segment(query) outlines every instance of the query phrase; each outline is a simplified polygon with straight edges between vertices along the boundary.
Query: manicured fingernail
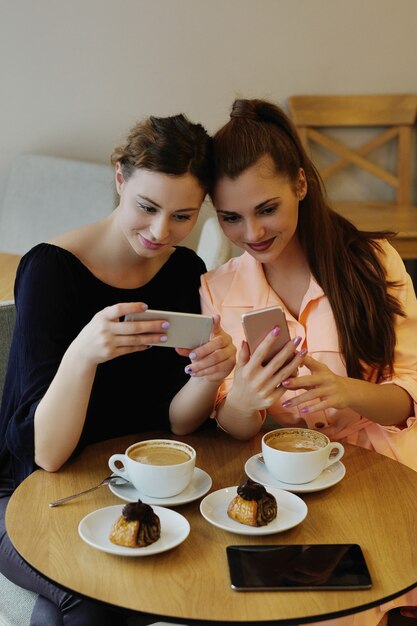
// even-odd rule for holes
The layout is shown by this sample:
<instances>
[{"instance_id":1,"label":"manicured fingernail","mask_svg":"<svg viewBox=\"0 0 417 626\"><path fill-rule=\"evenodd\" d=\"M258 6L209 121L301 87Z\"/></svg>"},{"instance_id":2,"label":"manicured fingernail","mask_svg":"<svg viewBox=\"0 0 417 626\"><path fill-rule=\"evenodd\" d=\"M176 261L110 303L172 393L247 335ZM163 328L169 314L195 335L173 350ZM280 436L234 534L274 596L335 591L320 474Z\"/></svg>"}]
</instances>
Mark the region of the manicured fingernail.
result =
<instances>
[{"instance_id":1,"label":"manicured fingernail","mask_svg":"<svg viewBox=\"0 0 417 626\"><path fill-rule=\"evenodd\" d=\"M194 360L197 356L195 352L191 352L189 355L189 358L192 360Z\"/></svg>"},{"instance_id":2,"label":"manicured fingernail","mask_svg":"<svg viewBox=\"0 0 417 626\"><path fill-rule=\"evenodd\" d=\"M166 342L168 338L167 339L167 335L161 335L160 338L160 342Z\"/></svg>"},{"instance_id":3,"label":"manicured fingernail","mask_svg":"<svg viewBox=\"0 0 417 626\"><path fill-rule=\"evenodd\" d=\"M301 409L300 407L300 412L305 414L309 413L309 411L308 407L302 407Z\"/></svg>"},{"instance_id":4,"label":"manicured fingernail","mask_svg":"<svg viewBox=\"0 0 417 626\"><path fill-rule=\"evenodd\" d=\"M167 321L166 321L162 323L161 326L164 329L168 329L170 327L170 323Z\"/></svg>"},{"instance_id":5,"label":"manicured fingernail","mask_svg":"<svg viewBox=\"0 0 417 626\"><path fill-rule=\"evenodd\" d=\"M273 329L271 334L274 336L278 336L280 332L280 328L277 326L276 325Z\"/></svg>"},{"instance_id":6,"label":"manicured fingernail","mask_svg":"<svg viewBox=\"0 0 417 626\"><path fill-rule=\"evenodd\" d=\"M291 401L288 400L284 402L283 401L282 406L283 408L287 408L289 405L290 407Z\"/></svg>"},{"instance_id":7,"label":"manicured fingernail","mask_svg":"<svg viewBox=\"0 0 417 626\"><path fill-rule=\"evenodd\" d=\"M298 336L296 337L292 340L294 345L294 346L298 346L302 339L302 337Z\"/></svg>"},{"instance_id":8,"label":"manicured fingernail","mask_svg":"<svg viewBox=\"0 0 417 626\"><path fill-rule=\"evenodd\" d=\"M307 355L308 354L308 350L306 349L301 350L298 354L299 354L299 356L303 357Z\"/></svg>"},{"instance_id":9,"label":"manicured fingernail","mask_svg":"<svg viewBox=\"0 0 417 626\"><path fill-rule=\"evenodd\" d=\"M192 373L192 369L191 366L187 365L189 366L186 366L184 371L188 374L191 374Z\"/></svg>"},{"instance_id":10,"label":"manicured fingernail","mask_svg":"<svg viewBox=\"0 0 417 626\"><path fill-rule=\"evenodd\" d=\"M144 303L143 303L141 307L143 311L146 311L148 309L148 305Z\"/></svg>"},{"instance_id":11,"label":"manicured fingernail","mask_svg":"<svg viewBox=\"0 0 417 626\"><path fill-rule=\"evenodd\" d=\"M281 384L285 387L289 386L291 382L290 380L286 380L281 383Z\"/></svg>"}]
</instances>

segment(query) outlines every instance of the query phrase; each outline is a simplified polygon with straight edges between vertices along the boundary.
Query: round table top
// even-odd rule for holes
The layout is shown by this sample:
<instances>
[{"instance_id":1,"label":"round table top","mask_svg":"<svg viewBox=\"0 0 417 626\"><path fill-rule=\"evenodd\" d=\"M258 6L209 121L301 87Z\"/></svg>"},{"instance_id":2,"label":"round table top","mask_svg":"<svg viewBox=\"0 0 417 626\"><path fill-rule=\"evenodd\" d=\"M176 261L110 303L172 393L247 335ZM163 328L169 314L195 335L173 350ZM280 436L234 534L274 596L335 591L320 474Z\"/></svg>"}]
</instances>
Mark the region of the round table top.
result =
<instances>
[{"instance_id":1,"label":"round table top","mask_svg":"<svg viewBox=\"0 0 417 626\"><path fill-rule=\"evenodd\" d=\"M337 484L322 491L298 494L308 506L308 516L296 527L274 535L250 536L231 533L214 526L203 518L199 509L200 499L174 508L191 524L191 532L185 541L172 550L144 558L128 558L103 552L86 544L78 535L78 524L85 515L99 508L125 503L105 487L56 508L48 507L49 502L92 486L109 474L107 462L111 454L124 451L132 442L154 437L155 432L115 439L92 445L56 473L37 470L16 489L8 505L6 516L7 529L14 546L31 565L45 575L76 592L126 608L171 618L237 622L293 620L299 623L358 611L398 595L417 584L417 544L415 536L417 472L376 453L348 444L342 461L346 468L346 476ZM357 543L362 547L373 581L372 589L366 590L332 591L238 592L231 589L226 554L227 544ZM239 484L245 480L244 465L248 458L260 451L260 434L249 442L235 440L217 429L177 438L193 445L197 451L197 466L209 473L213 481L211 491Z\"/></svg>"}]
</instances>

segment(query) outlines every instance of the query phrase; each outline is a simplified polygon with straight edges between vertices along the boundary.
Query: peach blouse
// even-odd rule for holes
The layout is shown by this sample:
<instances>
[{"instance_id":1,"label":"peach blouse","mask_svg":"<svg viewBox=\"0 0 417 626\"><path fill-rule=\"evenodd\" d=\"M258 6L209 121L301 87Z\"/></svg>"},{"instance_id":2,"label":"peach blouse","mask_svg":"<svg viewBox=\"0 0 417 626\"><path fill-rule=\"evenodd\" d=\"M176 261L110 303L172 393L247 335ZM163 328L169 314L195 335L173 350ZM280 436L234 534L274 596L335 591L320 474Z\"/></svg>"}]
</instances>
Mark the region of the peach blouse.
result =
<instances>
[{"instance_id":1,"label":"peach blouse","mask_svg":"<svg viewBox=\"0 0 417 626\"><path fill-rule=\"evenodd\" d=\"M284 409L281 403L300 391L289 391L274 405L269 408L268 415L280 426L302 426L319 430L334 440L344 441L371 449L403 463L417 471L417 423L417 301L411 280L398 253L388 242L383 242L383 260L387 274L387 280L399 282L400 286L392 289L407 316L396 318L396 344L394 362L394 376L385 380L380 384L395 384L405 389L410 395L414 403L414 412L409 417L404 428L393 426L383 426L371 421L350 409L339 410L329 409L305 415L298 410L303 406ZM233 258L222 266L202 276L201 296L203 313L211 315L218 312L221 316L223 328L231 335L234 343L239 348L244 337L241 319L242 313L279 304L285 311L291 337L302 336L302 341L297 349L307 348L310 355L317 360L324 363L336 374L346 376L346 370L340 350L337 329L328 298L312 276L301 305L299 319L293 316L267 282L262 265L246 252L242 256ZM217 404L225 397L232 383L233 371L220 389ZM370 381L376 380L376 371L368 370L367 375ZM300 368L300 375L309 373L308 368Z\"/></svg>"}]
</instances>

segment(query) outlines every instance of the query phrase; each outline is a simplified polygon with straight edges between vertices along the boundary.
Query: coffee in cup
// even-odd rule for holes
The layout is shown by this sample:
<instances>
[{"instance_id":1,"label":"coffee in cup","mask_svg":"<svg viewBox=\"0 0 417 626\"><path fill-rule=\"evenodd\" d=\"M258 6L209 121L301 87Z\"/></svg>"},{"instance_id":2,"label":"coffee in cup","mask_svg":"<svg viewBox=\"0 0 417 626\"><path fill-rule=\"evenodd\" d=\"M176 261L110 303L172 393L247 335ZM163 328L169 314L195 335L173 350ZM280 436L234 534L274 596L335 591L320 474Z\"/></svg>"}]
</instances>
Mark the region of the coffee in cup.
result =
<instances>
[{"instance_id":1,"label":"coffee in cup","mask_svg":"<svg viewBox=\"0 0 417 626\"><path fill-rule=\"evenodd\" d=\"M124 454L113 454L109 460L109 466L113 473L129 480L140 493L154 498L165 498L174 496L182 492L190 483L194 472L196 457L196 451L187 444L177 441L165 439L154 439L131 444ZM122 468L115 464L121 464Z\"/></svg>"},{"instance_id":2,"label":"coffee in cup","mask_svg":"<svg viewBox=\"0 0 417 626\"><path fill-rule=\"evenodd\" d=\"M265 464L270 474L279 481L292 484L299 484L311 482L319 476L325 468L340 460L344 453L344 447L338 442L331 442L327 436L322 433L313 430L302 428L283 428L271 431L265 434L262 439L262 451Z\"/></svg>"}]
</instances>

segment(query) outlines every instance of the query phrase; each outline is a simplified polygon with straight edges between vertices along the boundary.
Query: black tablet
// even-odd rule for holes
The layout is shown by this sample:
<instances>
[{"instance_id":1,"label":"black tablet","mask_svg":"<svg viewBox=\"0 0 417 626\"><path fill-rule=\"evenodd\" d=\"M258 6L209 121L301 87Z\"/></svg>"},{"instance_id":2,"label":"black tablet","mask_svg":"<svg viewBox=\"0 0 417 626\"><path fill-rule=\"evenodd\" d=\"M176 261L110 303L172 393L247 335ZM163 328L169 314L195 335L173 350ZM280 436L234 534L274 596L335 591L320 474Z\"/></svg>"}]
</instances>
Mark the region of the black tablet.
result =
<instances>
[{"instance_id":1,"label":"black tablet","mask_svg":"<svg viewBox=\"0 0 417 626\"><path fill-rule=\"evenodd\" d=\"M370 574L362 550L358 544L298 544L296 545L249 545L227 546L227 553L232 589L237 590L312 590L316 589L331 590L368 589L372 584Z\"/></svg>"}]
</instances>

